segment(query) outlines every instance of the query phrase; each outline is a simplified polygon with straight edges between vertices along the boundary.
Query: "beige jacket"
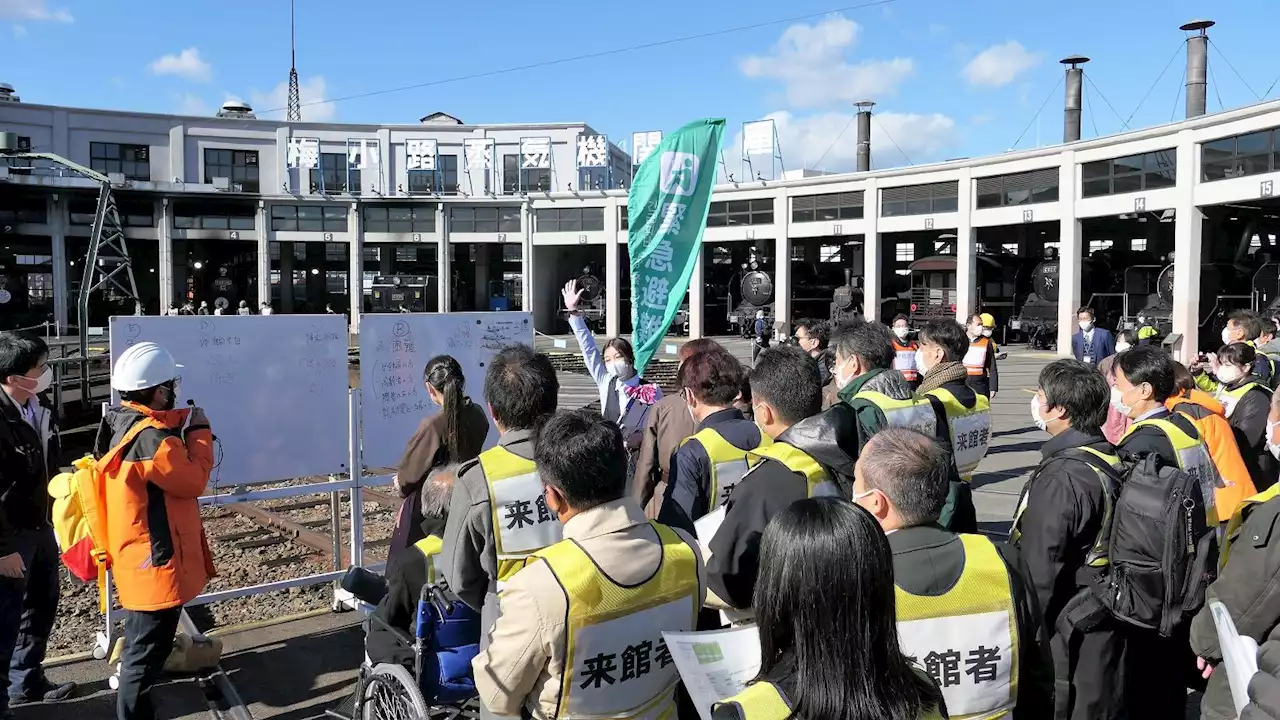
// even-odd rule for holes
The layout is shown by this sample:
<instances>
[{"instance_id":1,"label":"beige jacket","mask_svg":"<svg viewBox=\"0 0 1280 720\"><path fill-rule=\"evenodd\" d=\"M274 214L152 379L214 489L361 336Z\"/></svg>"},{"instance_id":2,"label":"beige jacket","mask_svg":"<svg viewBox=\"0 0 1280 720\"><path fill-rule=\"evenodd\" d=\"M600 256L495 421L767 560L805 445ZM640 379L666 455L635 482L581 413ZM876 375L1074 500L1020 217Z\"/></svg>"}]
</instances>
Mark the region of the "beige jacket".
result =
<instances>
[{"instance_id":1,"label":"beige jacket","mask_svg":"<svg viewBox=\"0 0 1280 720\"><path fill-rule=\"evenodd\" d=\"M510 578L499 597L500 614L489 637L487 647L473 661L474 677L480 700L496 716L518 717L525 708L537 719L555 718L565 669L567 599L559 583L544 561L536 561ZM623 585L644 582L657 571L661 557L661 547L636 499L629 497L593 508L571 518L564 526L564 539L575 541L612 580ZM698 554L699 606L705 598L706 588L702 559L697 543L686 532L676 531Z\"/></svg>"}]
</instances>

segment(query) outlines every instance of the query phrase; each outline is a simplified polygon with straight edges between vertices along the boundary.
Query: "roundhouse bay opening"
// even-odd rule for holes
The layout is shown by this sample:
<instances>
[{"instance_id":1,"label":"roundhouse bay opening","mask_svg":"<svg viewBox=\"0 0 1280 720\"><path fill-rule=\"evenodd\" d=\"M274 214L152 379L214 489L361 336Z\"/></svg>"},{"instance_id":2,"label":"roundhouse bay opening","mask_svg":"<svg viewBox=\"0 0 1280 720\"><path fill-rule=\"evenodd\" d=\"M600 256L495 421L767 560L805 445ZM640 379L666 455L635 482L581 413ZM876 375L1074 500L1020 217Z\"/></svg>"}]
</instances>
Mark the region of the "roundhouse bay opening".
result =
<instances>
[{"instance_id":1,"label":"roundhouse bay opening","mask_svg":"<svg viewBox=\"0 0 1280 720\"><path fill-rule=\"evenodd\" d=\"M258 306L258 203L253 200L229 200L198 198L173 201L170 207L171 221L173 296L175 303L192 302L197 309L206 302L210 313L220 307L225 314L234 314L241 299L253 307ZM88 245L74 250L68 242L72 258L83 258ZM134 259L135 268L139 267L134 245L129 245L130 254ZM139 278L140 294L142 282Z\"/></svg>"},{"instance_id":2,"label":"roundhouse bay opening","mask_svg":"<svg viewBox=\"0 0 1280 720\"><path fill-rule=\"evenodd\" d=\"M0 331L33 326L54 320L54 270L51 234L49 228L48 205L45 196L24 192L0 184L0 301Z\"/></svg>"},{"instance_id":3,"label":"roundhouse bay opening","mask_svg":"<svg viewBox=\"0 0 1280 720\"><path fill-rule=\"evenodd\" d=\"M439 281L438 204L415 202L411 203L368 203L361 207L364 236L362 251L362 305L365 312L401 312L402 308L411 312L434 312L439 310Z\"/></svg>"}]
</instances>

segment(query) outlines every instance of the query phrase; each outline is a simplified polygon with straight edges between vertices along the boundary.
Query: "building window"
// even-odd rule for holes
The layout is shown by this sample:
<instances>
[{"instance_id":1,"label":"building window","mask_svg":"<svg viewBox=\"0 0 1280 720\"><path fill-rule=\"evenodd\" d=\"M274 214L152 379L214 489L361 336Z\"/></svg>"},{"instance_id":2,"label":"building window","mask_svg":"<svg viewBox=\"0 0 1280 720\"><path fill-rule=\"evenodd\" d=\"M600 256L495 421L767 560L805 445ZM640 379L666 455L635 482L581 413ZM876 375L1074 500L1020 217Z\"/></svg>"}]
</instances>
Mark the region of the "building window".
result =
<instances>
[{"instance_id":1,"label":"building window","mask_svg":"<svg viewBox=\"0 0 1280 720\"><path fill-rule=\"evenodd\" d=\"M1172 187L1176 184L1176 152L1173 148L1154 152L1081 164L1081 177L1082 181L1081 196L1086 198Z\"/></svg>"},{"instance_id":2,"label":"building window","mask_svg":"<svg viewBox=\"0 0 1280 720\"><path fill-rule=\"evenodd\" d=\"M461 233L496 233L519 232L521 228L520 207L504 206L502 207L455 207L451 209L451 231Z\"/></svg>"},{"instance_id":3,"label":"building window","mask_svg":"<svg viewBox=\"0 0 1280 720\"><path fill-rule=\"evenodd\" d=\"M792 198L792 222L800 222L826 221L858 219L864 218L864 191L833 193Z\"/></svg>"},{"instance_id":4,"label":"building window","mask_svg":"<svg viewBox=\"0 0 1280 720\"><path fill-rule=\"evenodd\" d=\"M320 159L320 167L310 169L310 183L312 192L337 193L349 192L354 195L360 194L360 188L361 170L353 168L349 170L347 157L345 153L322 153Z\"/></svg>"},{"instance_id":5,"label":"building window","mask_svg":"<svg viewBox=\"0 0 1280 720\"><path fill-rule=\"evenodd\" d=\"M325 260L328 262L343 262L347 260L347 251L348 245L344 243L332 242L327 242L325 245Z\"/></svg>"},{"instance_id":6,"label":"building window","mask_svg":"<svg viewBox=\"0 0 1280 720\"><path fill-rule=\"evenodd\" d=\"M257 151L218 149L206 149L204 154L205 162L204 182L211 184L216 177L224 177L230 179L233 191L255 193L260 191L259 172L259 155Z\"/></svg>"},{"instance_id":7,"label":"building window","mask_svg":"<svg viewBox=\"0 0 1280 720\"><path fill-rule=\"evenodd\" d=\"M535 210L535 231L540 232L558 232L603 231L603 208L548 208Z\"/></svg>"},{"instance_id":8,"label":"building window","mask_svg":"<svg viewBox=\"0 0 1280 720\"><path fill-rule=\"evenodd\" d=\"M842 262L842 246L838 245L821 245L819 259L823 263L838 263Z\"/></svg>"},{"instance_id":9,"label":"building window","mask_svg":"<svg viewBox=\"0 0 1280 720\"><path fill-rule=\"evenodd\" d=\"M1147 248L1147 238L1132 238L1130 242L1131 250L1137 252L1145 251Z\"/></svg>"},{"instance_id":10,"label":"building window","mask_svg":"<svg viewBox=\"0 0 1280 720\"><path fill-rule=\"evenodd\" d=\"M125 200L117 196L116 206L119 219L122 226L127 227L155 227L154 208L154 203L148 200ZM97 200L89 197L79 197L71 199L69 207L69 223L74 226L92 226L97 212Z\"/></svg>"},{"instance_id":11,"label":"building window","mask_svg":"<svg viewBox=\"0 0 1280 720\"><path fill-rule=\"evenodd\" d=\"M1003 243L1000 245L1004 252L1013 255L1018 255L1020 251L1019 243L1015 242Z\"/></svg>"},{"instance_id":12,"label":"building window","mask_svg":"<svg viewBox=\"0 0 1280 720\"><path fill-rule=\"evenodd\" d=\"M774 223L773 198L757 198L759 199L715 202L710 204L707 222L707 227L721 227L770 224Z\"/></svg>"},{"instance_id":13,"label":"building window","mask_svg":"<svg viewBox=\"0 0 1280 720\"><path fill-rule=\"evenodd\" d=\"M625 205L619 208L619 228L622 230L629 230L628 207Z\"/></svg>"},{"instance_id":14,"label":"building window","mask_svg":"<svg viewBox=\"0 0 1280 720\"><path fill-rule=\"evenodd\" d=\"M958 210L958 181L901 187L885 188L882 192L882 201L881 214L886 217L920 215L954 212Z\"/></svg>"},{"instance_id":15,"label":"building window","mask_svg":"<svg viewBox=\"0 0 1280 720\"><path fill-rule=\"evenodd\" d=\"M143 181L150 181L149 147L144 145L90 142L91 169L103 174L123 173L128 180Z\"/></svg>"},{"instance_id":16,"label":"building window","mask_svg":"<svg viewBox=\"0 0 1280 720\"><path fill-rule=\"evenodd\" d=\"M502 156L503 170L502 186L504 194L515 194L519 192L544 191L551 191L551 170L547 168L522 168L519 154L510 154Z\"/></svg>"},{"instance_id":17,"label":"building window","mask_svg":"<svg viewBox=\"0 0 1280 720\"><path fill-rule=\"evenodd\" d=\"M1089 252L1090 254L1101 251L1107 250L1113 247L1113 240L1091 240L1089 243Z\"/></svg>"},{"instance_id":18,"label":"building window","mask_svg":"<svg viewBox=\"0 0 1280 720\"><path fill-rule=\"evenodd\" d=\"M895 248L895 260L898 262L911 262L915 260L915 244L912 242L905 242L903 243L898 243Z\"/></svg>"},{"instance_id":19,"label":"building window","mask_svg":"<svg viewBox=\"0 0 1280 720\"><path fill-rule=\"evenodd\" d=\"M441 155L436 158L437 170L408 170L409 194L429 194L437 192L444 194L458 194L458 155Z\"/></svg>"},{"instance_id":20,"label":"building window","mask_svg":"<svg viewBox=\"0 0 1280 720\"><path fill-rule=\"evenodd\" d=\"M190 230L222 230L251 231L256 230L256 207L251 203L215 203L203 201L173 202L173 229Z\"/></svg>"},{"instance_id":21,"label":"building window","mask_svg":"<svg viewBox=\"0 0 1280 720\"><path fill-rule=\"evenodd\" d=\"M42 196L19 196L17 197L6 197L4 203L0 207L0 224L5 225L28 224L48 224L46 199Z\"/></svg>"},{"instance_id":22,"label":"building window","mask_svg":"<svg viewBox=\"0 0 1280 720\"><path fill-rule=\"evenodd\" d=\"M367 205L363 207L364 226L365 232L390 233L434 233L436 229L436 216L437 208L435 204L416 204L414 205Z\"/></svg>"},{"instance_id":23,"label":"building window","mask_svg":"<svg viewBox=\"0 0 1280 720\"><path fill-rule=\"evenodd\" d=\"M1275 137L1280 128L1276 128L1207 142L1202 144L1202 179L1208 181L1259 174L1280 170L1280 146Z\"/></svg>"},{"instance_id":24,"label":"building window","mask_svg":"<svg viewBox=\"0 0 1280 720\"><path fill-rule=\"evenodd\" d=\"M589 167L580 169L579 176L580 189L585 190L602 190L611 189L610 170L608 167Z\"/></svg>"},{"instance_id":25,"label":"building window","mask_svg":"<svg viewBox=\"0 0 1280 720\"><path fill-rule=\"evenodd\" d=\"M271 211L271 230L276 231L330 232L346 232L348 228L346 207L338 206L302 205L274 205Z\"/></svg>"},{"instance_id":26,"label":"building window","mask_svg":"<svg viewBox=\"0 0 1280 720\"><path fill-rule=\"evenodd\" d=\"M1029 204L1034 203L1057 202L1059 195L1059 168L1048 168L1026 172L979 178L975 180L976 205L978 209Z\"/></svg>"}]
</instances>

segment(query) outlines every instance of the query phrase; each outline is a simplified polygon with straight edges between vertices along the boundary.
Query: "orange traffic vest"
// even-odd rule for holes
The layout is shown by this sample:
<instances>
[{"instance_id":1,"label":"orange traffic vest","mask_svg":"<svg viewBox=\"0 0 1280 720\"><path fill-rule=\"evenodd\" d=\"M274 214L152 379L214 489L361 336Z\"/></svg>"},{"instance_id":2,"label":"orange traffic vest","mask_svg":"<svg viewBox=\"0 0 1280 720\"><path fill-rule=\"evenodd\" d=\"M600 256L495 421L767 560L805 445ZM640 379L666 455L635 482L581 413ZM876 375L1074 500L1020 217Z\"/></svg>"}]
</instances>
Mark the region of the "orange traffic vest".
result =
<instances>
[{"instance_id":1,"label":"orange traffic vest","mask_svg":"<svg viewBox=\"0 0 1280 720\"><path fill-rule=\"evenodd\" d=\"M914 341L902 344L895 338L893 342L895 357L893 364L893 368L901 372L908 382L915 382L919 376L915 356L917 345Z\"/></svg>"},{"instance_id":2,"label":"orange traffic vest","mask_svg":"<svg viewBox=\"0 0 1280 720\"><path fill-rule=\"evenodd\" d=\"M984 376L987 372L987 358L993 346L991 339L984 336L972 341L964 357L963 362L969 376Z\"/></svg>"}]
</instances>

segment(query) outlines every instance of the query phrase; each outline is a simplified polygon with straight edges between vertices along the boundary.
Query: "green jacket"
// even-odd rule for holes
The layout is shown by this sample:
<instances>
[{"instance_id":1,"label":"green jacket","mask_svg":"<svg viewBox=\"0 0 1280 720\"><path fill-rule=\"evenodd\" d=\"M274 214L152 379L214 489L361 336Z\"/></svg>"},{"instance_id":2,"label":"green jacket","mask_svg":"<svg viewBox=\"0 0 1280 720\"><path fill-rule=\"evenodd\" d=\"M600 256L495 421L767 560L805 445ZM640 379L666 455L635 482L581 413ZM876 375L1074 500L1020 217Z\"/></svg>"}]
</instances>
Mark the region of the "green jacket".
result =
<instances>
[{"instance_id":1,"label":"green jacket","mask_svg":"<svg viewBox=\"0 0 1280 720\"><path fill-rule=\"evenodd\" d=\"M839 390L838 397L842 402L851 406L855 411L859 435L859 450L871 436L886 427L886 421L882 412L873 405L864 402L853 404L853 397L864 390L882 393L893 399L902 400L910 398L914 392L901 373L895 370L874 369L852 379L844 388Z\"/></svg>"}]
</instances>

